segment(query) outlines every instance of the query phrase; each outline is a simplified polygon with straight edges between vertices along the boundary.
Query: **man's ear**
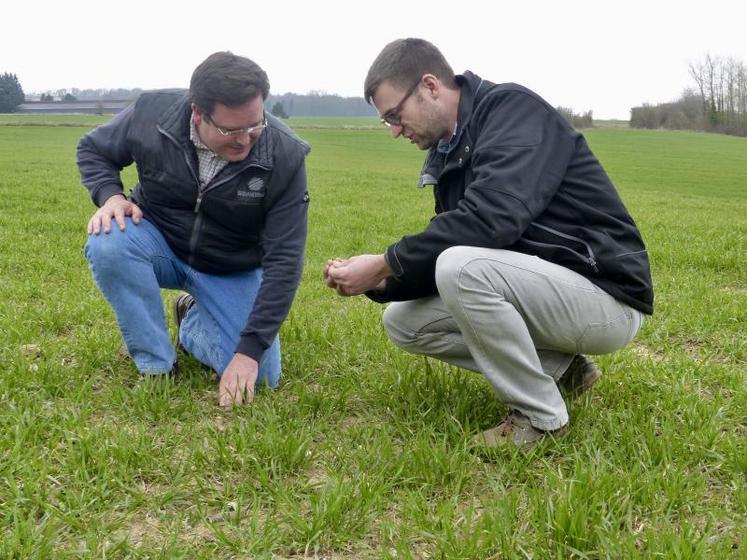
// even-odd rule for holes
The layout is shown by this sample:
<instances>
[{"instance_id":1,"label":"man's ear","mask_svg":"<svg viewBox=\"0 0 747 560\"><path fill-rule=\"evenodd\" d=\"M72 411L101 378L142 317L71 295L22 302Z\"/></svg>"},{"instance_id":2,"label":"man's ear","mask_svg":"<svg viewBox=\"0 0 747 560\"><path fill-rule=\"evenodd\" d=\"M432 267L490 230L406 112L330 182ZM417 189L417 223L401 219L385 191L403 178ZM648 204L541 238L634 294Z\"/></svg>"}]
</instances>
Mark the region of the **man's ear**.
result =
<instances>
[{"instance_id":1,"label":"man's ear","mask_svg":"<svg viewBox=\"0 0 747 560\"><path fill-rule=\"evenodd\" d=\"M203 115L202 111L196 104L192 103L191 105L192 115L192 120L196 127L201 125Z\"/></svg>"},{"instance_id":2,"label":"man's ear","mask_svg":"<svg viewBox=\"0 0 747 560\"><path fill-rule=\"evenodd\" d=\"M425 90L429 93L432 98L437 99L443 86L439 79L435 75L431 74L424 74L421 78L421 84Z\"/></svg>"}]
</instances>

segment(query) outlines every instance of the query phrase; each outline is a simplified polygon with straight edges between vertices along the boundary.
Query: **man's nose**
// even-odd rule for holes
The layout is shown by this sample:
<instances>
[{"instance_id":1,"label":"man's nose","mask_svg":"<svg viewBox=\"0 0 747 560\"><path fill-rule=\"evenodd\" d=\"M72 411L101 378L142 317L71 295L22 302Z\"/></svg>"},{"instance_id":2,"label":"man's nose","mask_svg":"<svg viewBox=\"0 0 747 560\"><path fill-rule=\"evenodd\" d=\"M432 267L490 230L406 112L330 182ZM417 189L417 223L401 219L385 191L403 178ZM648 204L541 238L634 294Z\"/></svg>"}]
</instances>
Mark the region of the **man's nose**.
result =
<instances>
[{"instance_id":1,"label":"man's nose","mask_svg":"<svg viewBox=\"0 0 747 560\"><path fill-rule=\"evenodd\" d=\"M393 138L397 138L402 134L403 130L403 125L391 124L389 128Z\"/></svg>"},{"instance_id":2,"label":"man's nose","mask_svg":"<svg viewBox=\"0 0 747 560\"><path fill-rule=\"evenodd\" d=\"M242 144L240 145L246 146L250 145L254 140L253 134L249 133L242 133L238 135L237 135L236 139L237 143Z\"/></svg>"}]
</instances>

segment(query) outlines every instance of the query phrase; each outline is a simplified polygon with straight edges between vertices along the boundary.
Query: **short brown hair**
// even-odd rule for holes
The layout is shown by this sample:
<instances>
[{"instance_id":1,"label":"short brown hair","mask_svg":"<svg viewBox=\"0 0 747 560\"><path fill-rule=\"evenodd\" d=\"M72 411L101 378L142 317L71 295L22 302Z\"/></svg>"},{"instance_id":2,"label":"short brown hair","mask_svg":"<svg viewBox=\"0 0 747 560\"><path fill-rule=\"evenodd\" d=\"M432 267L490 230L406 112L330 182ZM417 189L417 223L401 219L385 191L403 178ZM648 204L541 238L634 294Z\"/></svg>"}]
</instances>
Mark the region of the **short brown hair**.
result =
<instances>
[{"instance_id":1,"label":"short brown hair","mask_svg":"<svg viewBox=\"0 0 747 560\"><path fill-rule=\"evenodd\" d=\"M195 69L192 75L189 88L191 101L201 109L209 114L213 111L216 103L220 103L229 107L235 107L261 95L264 101L269 93L269 81L266 73L262 68L250 59L236 55L228 51L212 53Z\"/></svg>"},{"instance_id":2,"label":"short brown hair","mask_svg":"<svg viewBox=\"0 0 747 560\"><path fill-rule=\"evenodd\" d=\"M371 65L364 83L364 97L370 105L373 96L380 85L385 81L396 87L407 88L411 86L415 79L427 73L433 74L449 87L456 87L454 72L438 48L426 40L415 38L405 38L396 40L386 45Z\"/></svg>"}]
</instances>

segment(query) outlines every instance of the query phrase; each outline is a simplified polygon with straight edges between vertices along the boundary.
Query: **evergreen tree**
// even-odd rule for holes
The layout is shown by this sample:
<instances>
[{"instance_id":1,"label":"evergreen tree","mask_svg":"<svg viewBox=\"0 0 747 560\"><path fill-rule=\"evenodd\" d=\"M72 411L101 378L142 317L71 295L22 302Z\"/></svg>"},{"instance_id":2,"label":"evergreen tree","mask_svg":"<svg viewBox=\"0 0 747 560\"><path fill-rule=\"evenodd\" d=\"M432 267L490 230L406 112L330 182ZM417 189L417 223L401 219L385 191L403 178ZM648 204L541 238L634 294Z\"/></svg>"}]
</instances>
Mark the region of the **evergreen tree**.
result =
<instances>
[{"instance_id":1,"label":"evergreen tree","mask_svg":"<svg viewBox=\"0 0 747 560\"><path fill-rule=\"evenodd\" d=\"M0 113L16 112L18 106L25 101L25 96L22 87L15 74L5 73L0 74Z\"/></svg>"},{"instance_id":2,"label":"evergreen tree","mask_svg":"<svg viewBox=\"0 0 747 560\"><path fill-rule=\"evenodd\" d=\"M282 119L286 119L290 116L286 112L283 105L282 101L277 101L279 102L275 102L271 110L271 114Z\"/></svg>"}]
</instances>

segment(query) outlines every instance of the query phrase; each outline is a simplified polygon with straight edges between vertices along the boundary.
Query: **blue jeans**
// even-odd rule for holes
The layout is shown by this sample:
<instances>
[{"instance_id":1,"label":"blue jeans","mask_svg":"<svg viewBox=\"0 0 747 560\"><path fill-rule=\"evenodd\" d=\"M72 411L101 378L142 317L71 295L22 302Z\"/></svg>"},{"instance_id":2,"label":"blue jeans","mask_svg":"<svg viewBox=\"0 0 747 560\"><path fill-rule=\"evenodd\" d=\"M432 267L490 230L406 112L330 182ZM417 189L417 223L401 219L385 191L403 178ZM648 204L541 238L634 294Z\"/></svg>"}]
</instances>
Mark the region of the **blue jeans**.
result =
<instances>
[{"instance_id":1,"label":"blue jeans","mask_svg":"<svg viewBox=\"0 0 747 560\"><path fill-rule=\"evenodd\" d=\"M85 248L85 255L97 285L113 309L128 351L142 374L162 374L170 371L176 360L176 353L169 336L160 288L180 289L192 295L195 302L181 323L179 338L184 348L198 360L221 375L233 357L240 333L249 317L262 281L262 268L224 275L206 274L191 267L174 254L157 228L145 219L136 225L127 217L125 231L120 231L114 223L110 234L90 235ZM280 343L277 337L261 358L257 383L277 387L281 373Z\"/></svg>"}]
</instances>

